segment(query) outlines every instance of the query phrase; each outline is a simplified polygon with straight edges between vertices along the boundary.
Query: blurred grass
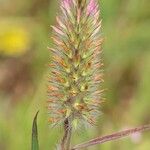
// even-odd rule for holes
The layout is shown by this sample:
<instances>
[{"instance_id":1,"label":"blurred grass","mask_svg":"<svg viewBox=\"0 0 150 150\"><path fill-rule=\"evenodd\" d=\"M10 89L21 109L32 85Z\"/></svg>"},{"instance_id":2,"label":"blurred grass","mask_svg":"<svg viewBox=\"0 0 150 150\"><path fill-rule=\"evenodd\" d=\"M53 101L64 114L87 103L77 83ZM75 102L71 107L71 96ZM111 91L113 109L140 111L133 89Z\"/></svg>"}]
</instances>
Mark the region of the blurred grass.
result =
<instances>
[{"instance_id":1,"label":"blurred grass","mask_svg":"<svg viewBox=\"0 0 150 150\"><path fill-rule=\"evenodd\" d=\"M54 149L56 145L60 140L62 129L51 129L48 124L47 120L48 116L46 108L46 89L48 70L48 66L47 65L50 60L50 55L47 46L51 44L51 32L50 25L54 24L59 4L53 0L31 0L24 0L20 1L16 0L12 3L12 0L0 0L0 7L1 10L0 15L0 149L5 150L25 150L30 149L32 120L37 110L40 110L39 119L38 118L40 148L46 150ZM143 124L149 123L150 119L150 93L150 66L150 32L149 28L150 24L150 17L149 0L101 0L101 14L103 21L103 33L102 35L105 39L103 50L103 57L105 64L105 83L104 88L109 89L105 92L106 102L102 107L103 114L99 119L98 125L94 128L88 129L82 129L75 133L73 137L73 143L79 143L96 136L105 134L120 130L124 128L136 126ZM94 150L121 150L125 150L129 149L136 150L149 150L150 145L149 140L150 133L145 133L138 138L134 137L115 142L112 142L91 148ZM7 75L13 75L14 66L10 67L12 61L20 60L21 59L28 63L26 73L31 78L20 78L25 81L20 85L20 79L18 82L18 76L15 74L13 78ZM8 34L15 25L15 34ZM31 82L27 86L25 82ZM28 90L24 90L24 86L26 86ZM22 91L21 94L18 95L18 91ZM14 40L15 36L19 40ZM4 82L4 76L7 80ZM5 70L7 74L3 74ZM6 25L1 25L5 22ZM12 86L9 84L13 82Z\"/></svg>"}]
</instances>

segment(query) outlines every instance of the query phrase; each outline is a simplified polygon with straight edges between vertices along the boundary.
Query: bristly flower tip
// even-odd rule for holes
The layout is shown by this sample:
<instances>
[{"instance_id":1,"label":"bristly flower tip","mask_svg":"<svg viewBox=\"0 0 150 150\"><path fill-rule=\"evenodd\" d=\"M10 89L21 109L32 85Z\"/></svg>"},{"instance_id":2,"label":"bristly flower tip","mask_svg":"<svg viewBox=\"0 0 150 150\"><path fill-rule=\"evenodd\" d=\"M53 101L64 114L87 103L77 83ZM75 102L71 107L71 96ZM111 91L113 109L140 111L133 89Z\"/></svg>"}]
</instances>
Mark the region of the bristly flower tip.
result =
<instances>
[{"instance_id":1,"label":"bristly flower tip","mask_svg":"<svg viewBox=\"0 0 150 150\"><path fill-rule=\"evenodd\" d=\"M90 1L87 8L87 13L90 14L96 14L94 13L98 12L98 6L95 0L90 0Z\"/></svg>"},{"instance_id":2,"label":"bristly flower tip","mask_svg":"<svg viewBox=\"0 0 150 150\"><path fill-rule=\"evenodd\" d=\"M50 115L50 121L55 124L62 124L67 117L70 121L75 127L82 122L85 123L95 124L96 117L99 115L99 107L102 101L102 97L101 82L103 81L102 77L102 73L101 66L102 68L101 57L101 49L102 39L100 35L101 23L99 19L99 9L98 5L97 0L62 0L61 5L61 11L60 16L56 17L57 22L57 26L52 26L54 33L52 38L53 40L53 48L51 48L52 56L52 60L50 65L51 71L49 80L48 93L49 98L48 103L48 107Z\"/></svg>"}]
</instances>

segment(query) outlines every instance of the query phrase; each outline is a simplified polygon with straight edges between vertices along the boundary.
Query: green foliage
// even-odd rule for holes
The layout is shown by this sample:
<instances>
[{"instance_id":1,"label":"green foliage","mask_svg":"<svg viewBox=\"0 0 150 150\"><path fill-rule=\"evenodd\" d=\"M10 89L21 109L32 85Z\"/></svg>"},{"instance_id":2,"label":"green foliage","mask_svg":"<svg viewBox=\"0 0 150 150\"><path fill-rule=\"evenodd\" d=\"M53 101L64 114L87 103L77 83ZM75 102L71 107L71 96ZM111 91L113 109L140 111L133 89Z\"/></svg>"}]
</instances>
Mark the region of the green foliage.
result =
<instances>
[{"instance_id":1,"label":"green foliage","mask_svg":"<svg viewBox=\"0 0 150 150\"><path fill-rule=\"evenodd\" d=\"M39 145L38 138L38 134L37 121L37 117L39 112L37 112L35 116L33 121L32 132L32 146L31 150L39 150Z\"/></svg>"}]
</instances>

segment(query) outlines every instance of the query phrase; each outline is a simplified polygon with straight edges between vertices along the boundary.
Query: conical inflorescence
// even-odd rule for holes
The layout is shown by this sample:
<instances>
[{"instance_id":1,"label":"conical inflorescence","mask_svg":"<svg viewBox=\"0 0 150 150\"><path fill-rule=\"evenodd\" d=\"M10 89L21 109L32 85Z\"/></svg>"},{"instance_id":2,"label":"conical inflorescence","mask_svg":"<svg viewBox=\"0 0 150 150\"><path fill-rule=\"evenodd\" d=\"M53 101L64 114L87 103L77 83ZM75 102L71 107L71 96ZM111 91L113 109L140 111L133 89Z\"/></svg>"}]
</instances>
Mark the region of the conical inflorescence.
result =
<instances>
[{"instance_id":1,"label":"conical inflorescence","mask_svg":"<svg viewBox=\"0 0 150 150\"><path fill-rule=\"evenodd\" d=\"M52 38L53 40L53 48L50 48L52 55L52 60L50 65L51 71L49 80L48 93L49 98L48 101L48 107L50 115L50 121L55 124L59 123L63 123L67 117L75 126L79 123L86 122L92 124L94 124L96 116L100 113L99 110L100 103L102 102L101 98L102 90L101 91L102 74L101 65L102 67L101 58L101 47L102 39L100 33L101 26L101 22L99 19L99 8L97 0L62 0L61 5L60 15L56 18L57 22L57 26L52 26L54 33Z\"/></svg>"}]
</instances>

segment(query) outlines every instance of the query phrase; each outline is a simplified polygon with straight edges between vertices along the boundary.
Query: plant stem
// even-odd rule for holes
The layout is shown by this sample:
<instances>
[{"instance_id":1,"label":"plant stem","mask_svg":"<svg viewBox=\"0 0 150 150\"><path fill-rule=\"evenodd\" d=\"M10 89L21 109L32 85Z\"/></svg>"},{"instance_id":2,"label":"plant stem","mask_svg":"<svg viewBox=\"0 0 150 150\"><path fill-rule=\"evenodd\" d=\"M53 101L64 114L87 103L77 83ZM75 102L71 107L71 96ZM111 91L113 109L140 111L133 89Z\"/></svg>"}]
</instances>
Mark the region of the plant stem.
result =
<instances>
[{"instance_id":1,"label":"plant stem","mask_svg":"<svg viewBox=\"0 0 150 150\"><path fill-rule=\"evenodd\" d=\"M96 138L81 144L77 145L70 150L78 150L80 149L89 147L95 145L100 144L111 141L119 139L130 135L136 133L142 132L148 130L150 130L150 123L149 125L145 125L140 127L135 128L126 130L125 131L121 131L110 135L108 135L101 137Z\"/></svg>"},{"instance_id":2,"label":"plant stem","mask_svg":"<svg viewBox=\"0 0 150 150\"><path fill-rule=\"evenodd\" d=\"M64 134L63 138L61 142L61 150L70 150L70 144L71 146L70 142L71 144L71 139L72 129L69 119L67 118L64 122Z\"/></svg>"}]
</instances>

